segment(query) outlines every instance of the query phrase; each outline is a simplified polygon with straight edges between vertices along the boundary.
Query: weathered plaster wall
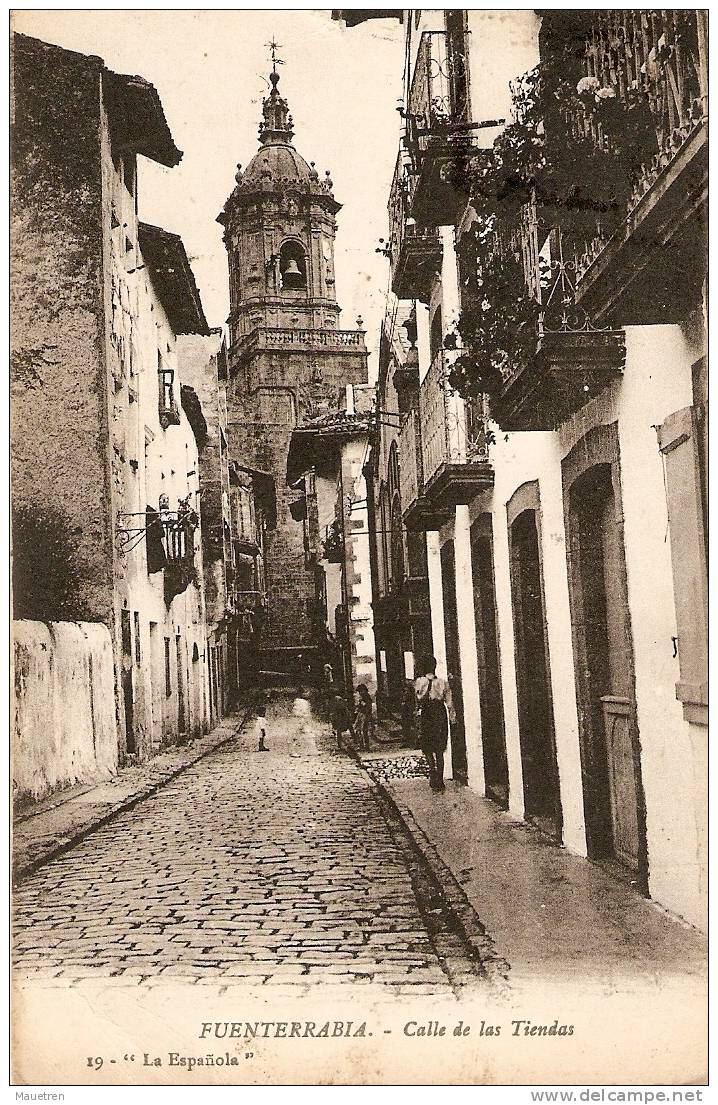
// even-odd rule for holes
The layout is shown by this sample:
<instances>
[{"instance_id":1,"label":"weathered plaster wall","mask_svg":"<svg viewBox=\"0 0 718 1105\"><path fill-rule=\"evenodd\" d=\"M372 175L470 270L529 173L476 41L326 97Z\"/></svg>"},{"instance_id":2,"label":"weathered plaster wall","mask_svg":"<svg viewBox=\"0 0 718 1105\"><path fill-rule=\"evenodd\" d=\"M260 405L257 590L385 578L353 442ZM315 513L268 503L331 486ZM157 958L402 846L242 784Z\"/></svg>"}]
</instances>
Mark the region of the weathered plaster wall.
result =
<instances>
[{"instance_id":1,"label":"weathered plaster wall","mask_svg":"<svg viewBox=\"0 0 718 1105\"><path fill-rule=\"evenodd\" d=\"M105 157L106 189L124 224L113 230L107 240L111 326L108 344L113 380L112 462L114 497L127 536L120 538L115 577L117 682L121 683L122 669L131 670L134 728L138 757L144 758L178 739L182 733L200 734L208 725L207 655L202 580L201 529L194 533L196 574L194 580L167 605L162 571L148 573L146 540L143 532L147 505L157 509L161 495L167 495L168 509L176 512L179 499L189 496L192 507L199 510L200 473L197 443L180 401L181 383L175 335L137 243L135 204L123 182L127 168ZM164 367L175 371L174 393L180 425L161 426L159 408L158 356ZM131 657L122 656L121 623L123 609L130 613ZM165 641L169 641L169 694L165 666ZM181 726L180 685L185 701L185 725ZM133 250L125 250L125 239L133 242Z\"/></svg>"},{"instance_id":2,"label":"weathered plaster wall","mask_svg":"<svg viewBox=\"0 0 718 1105\"><path fill-rule=\"evenodd\" d=\"M555 434L499 434L493 453L495 480L493 499L495 571L510 792L510 810L521 817L523 810L506 516L506 503L515 489L527 480L538 479L540 488L543 567L557 751L566 846L585 854L583 804L560 469L561 460L594 425L618 423L627 579L635 664L637 712L647 813L649 888L653 899L702 928L705 924L706 893L705 774L705 730L685 721L674 691L680 669L671 644L676 631L670 544L668 540L665 489L655 429L671 412L691 404L691 365L698 354L678 326L628 328L625 375L570 420ZM471 509L474 517L485 505L483 501Z\"/></svg>"},{"instance_id":3,"label":"weathered plaster wall","mask_svg":"<svg viewBox=\"0 0 718 1105\"><path fill-rule=\"evenodd\" d=\"M11 240L12 380L12 442L11 461L14 501L14 597L16 614L43 618L99 620L111 625L113 561L109 505L108 408L103 349L104 329L102 289L102 188L99 144L101 61L16 35L13 42L14 119Z\"/></svg>"},{"instance_id":4,"label":"weathered plaster wall","mask_svg":"<svg viewBox=\"0 0 718 1105\"><path fill-rule=\"evenodd\" d=\"M694 356L678 326L627 328L627 366L619 397L619 420L628 589L634 644L638 717L647 818L649 888L654 899L698 926L706 925L706 900L703 873L707 871L704 816L706 779L701 770L704 764L707 731L686 722L674 690L680 676L678 659L673 656L673 637L677 634L663 472L654 425L660 424L669 414L692 403L691 368Z\"/></svg>"},{"instance_id":5,"label":"weathered plaster wall","mask_svg":"<svg viewBox=\"0 0 718 1105\"><path fill-rule=\"evenodd\" d=\"M106 626L98 623L44 623L19 619L13 623L15 693L12 754L14 789L17 797L40 798L54 790L80 782L91 782L110 777L117 771L117 746L115 726L113 658L110 634Z\"/></svg>"},{"instance_id":6,"label":"weathered plaster wall","mask_svg":"<svg viewBox=\"0 0 718 1105\"><path fill-rule=\"evenodd\" d=\"M345 513L345 547L347 596L353 676L355 683L365 683L373 697L377 688L376 655L373 620L366 484L362 469L366 456L366 438L345 443L341 450L341 482L345 509L350 501L354 504Z\"/></svg>"},{"instance_id":7,"label":"weathered plaster wall","mask_svg":"<svg viewBox=\"0 0 718 1105\"><path fill-rule=\"evenodd\" d=\"M201 487L200 509L202 524L206 614L208 630L213 631L225 615L227 604L225 569L225 557L230 558L231 552L225 545L224 523L230 526L228 457L226 449L226 398L224 385L219 382L217 370L217 356L222 340L222 331L218 329L208 336L191 334L180 336L177 341L178 368L182 382L192 387L200 400L207 427L207 439L199 456Z\"/></svg>"}]
</instances>

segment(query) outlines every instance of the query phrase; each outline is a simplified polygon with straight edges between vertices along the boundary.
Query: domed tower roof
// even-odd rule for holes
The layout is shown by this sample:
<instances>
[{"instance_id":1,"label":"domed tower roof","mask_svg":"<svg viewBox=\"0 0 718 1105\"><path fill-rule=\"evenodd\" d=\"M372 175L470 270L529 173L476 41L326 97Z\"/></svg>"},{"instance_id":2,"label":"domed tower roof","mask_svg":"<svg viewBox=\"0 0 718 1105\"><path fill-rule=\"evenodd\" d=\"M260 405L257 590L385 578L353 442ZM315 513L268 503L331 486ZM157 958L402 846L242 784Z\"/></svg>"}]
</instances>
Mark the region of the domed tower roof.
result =
<instances>
[{"instance_id":1,"label":"domed tower roof","mask_svg":"<svg viewBox=\"0 0 718 1105\"><path fill-rule=\"evenodd\" d=\"M271 193L281 191L293 191L312 196L333 214L342 207L333 197L333 184L328 169L322 181L313 163L309 163L298 153L292 141L294 135L292 118L286 100L278 92L279 76L275 68L270 74L271 92L263 101L262 119L259 125L260 147L244 171L238 166L235 178L236 185L218 221L224 222L229 208L242 203L243 198L258 193Z\"/></svg>"},{"instance_id":2,"label":"domed tower roof","mask_svg":"<svg viewBox=\"0 0 718 1105\"><path fill-rule=\"evenodd\" d=\"M293 145L286 142L273 141L260 147L243 173L240 184L242 188L261 186L265 181L280 182L299 185L302 191L309 191L312 184L318 181L318 174L296 150Z\"/></svg>"}]
</instances>

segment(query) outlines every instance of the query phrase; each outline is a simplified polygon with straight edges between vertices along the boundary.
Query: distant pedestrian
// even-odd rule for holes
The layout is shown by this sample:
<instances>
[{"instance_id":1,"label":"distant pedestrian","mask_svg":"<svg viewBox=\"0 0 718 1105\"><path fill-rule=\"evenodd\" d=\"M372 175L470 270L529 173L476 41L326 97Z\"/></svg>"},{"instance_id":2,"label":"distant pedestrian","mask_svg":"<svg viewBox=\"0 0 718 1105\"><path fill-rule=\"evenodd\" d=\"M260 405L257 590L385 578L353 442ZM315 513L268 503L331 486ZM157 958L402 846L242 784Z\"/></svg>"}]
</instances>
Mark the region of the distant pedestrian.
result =
<instances>
[{"instance_id":1,"label":"distant pedestrian","mask_svg":"<svg viewBox=\"0 0 718 1105\"><path fill-rule=\"evenodd\" d=\"M357 737L357 742L360 748L368 751L371 747L371 740L374 731L373 704L368 688L364 683L357 686L357 696L358 700L356 710L355 725Z\"/></svg>"},{"instance_id":2,"label":"distant pedestrian","mask_svg":"<svg viewBox=\"0 0 718 1105\"><path fill-rule=\"evenodd\" d=\"M323 665L323 685L326 693L331 693L333 690L334 680L333 669L331 663L327 662Z\"/></svg>"},{"instance_id":3,"label":"distant pedestrian","mask_svg":"<svg viewBox=\"0 0 718 1105\"><path fill-rule=\"evenodd\" d=\"M350 713L344 700L339 694L335 694L331 700L330 709L330 718L334 734L337 741L337 746L340 751L344 750L342 738L344 733L349 733L353 741L355 737L354 730Z\"/></svg>"},{"instance_id":4,"label":"distant pedestrian","mask_svg":"<svg viewBox=\"0 0 718 1105\"><path fill-rule=\"evenodd\" d=\"M447 681L436 675L437 660L432 656L428 656L422 666L423 674L416 679L415 686L419 733L422 750L429 764L429 776L431 789L435 791L443 791L445 787L443 779L444 767L444 755L447 745L449 733L449 724L455 722L456 718L450 686Z\"/></svg>"},{"instance_id":5,"label":"distant pedestrian","mask_svg":"<svg viewBox=\"0 0 718 1105\"><path fill-rule=\"evenodd\" d=\"M256 708L255 732L255 736L257 740L257 751L262 752L270 751L266 744L267 729L266 706L261 702Z\"/></svg>"}]
</instances>

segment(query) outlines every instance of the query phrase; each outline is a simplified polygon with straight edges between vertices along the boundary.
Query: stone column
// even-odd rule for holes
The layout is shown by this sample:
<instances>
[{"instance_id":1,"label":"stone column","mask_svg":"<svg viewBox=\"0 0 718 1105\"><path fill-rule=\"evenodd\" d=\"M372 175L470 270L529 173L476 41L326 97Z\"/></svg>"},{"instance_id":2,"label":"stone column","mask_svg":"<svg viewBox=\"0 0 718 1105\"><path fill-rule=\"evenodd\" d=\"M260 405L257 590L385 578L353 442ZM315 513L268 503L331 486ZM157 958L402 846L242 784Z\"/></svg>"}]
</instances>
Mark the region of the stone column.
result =
<instances>
[{"instance_id":1,"label":"stone column","mask_svg":"<svg viewBox=\"0 0 718 1105\"><path fill-rule=\"evenodd\" d=\"M438 531L433 530L426 533L426 541L433 649L433 654L437 661L437 675L446 679L447 675L442 575L440 553L440 539ZM451 746L449 741L445 758L444 778L452 778Z\"/></svg>"},{"instance_id":2,"label":"stone column","mask_svg":"<svg viewBox=\"0 0 718 1105\"><path fill-rule=\"evenodd\" d=\"M469 786L478 793L485 794L485 781L481 725L477 651L473 596L473 582L471 558L469 509L467 505L456 505L455 512L454 543L457 613L461 680L463 696L465 737Z\"/></svg>"}]
</instances>

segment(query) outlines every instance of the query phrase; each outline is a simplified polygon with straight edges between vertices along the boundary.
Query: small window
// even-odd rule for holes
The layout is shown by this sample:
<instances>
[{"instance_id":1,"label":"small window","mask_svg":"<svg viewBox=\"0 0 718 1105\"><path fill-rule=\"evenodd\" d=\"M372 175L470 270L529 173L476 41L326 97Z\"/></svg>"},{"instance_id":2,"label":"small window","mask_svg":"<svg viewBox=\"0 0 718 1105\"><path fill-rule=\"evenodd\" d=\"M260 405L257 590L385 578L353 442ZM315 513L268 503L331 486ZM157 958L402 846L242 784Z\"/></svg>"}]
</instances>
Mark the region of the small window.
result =
<instances>
[{"instance_id":1,"label":"small window","mask_svg":"<svg viewBox=\"0 0 718 1105\"><path fill-rule=\"evenodd\" d=\"M165 694L167 698L171 697L172 690L171 677L171 640L168 636L164 638L165 652Z\"/></svg>"},{"instance_id":2,"label":"small window","mask_svg":"<svg viewBox=\"0 0 718 1105\"><path fill-rule=\"evenodd\" d=\"M142 659L140 629L140 617L138 611L134 611L133 615L134 629L135 659L137 664L140 665Z\"/></svg>"},{"instance_id":3,"label":"small window","mask_svg":"<svg viewBox=\"0 0 718 1105\"><path fill-rule=\"evenodd\" d=\"M174 371L170 369L163 369L160 374L161 388L161 403L164 409L171 409L174 404Z\"/></svg>"}]
</instances>

